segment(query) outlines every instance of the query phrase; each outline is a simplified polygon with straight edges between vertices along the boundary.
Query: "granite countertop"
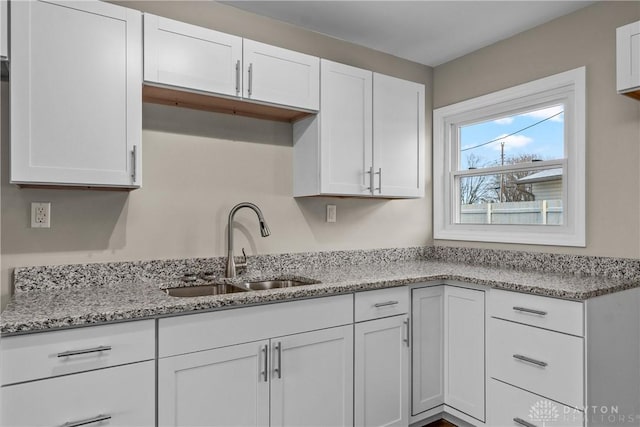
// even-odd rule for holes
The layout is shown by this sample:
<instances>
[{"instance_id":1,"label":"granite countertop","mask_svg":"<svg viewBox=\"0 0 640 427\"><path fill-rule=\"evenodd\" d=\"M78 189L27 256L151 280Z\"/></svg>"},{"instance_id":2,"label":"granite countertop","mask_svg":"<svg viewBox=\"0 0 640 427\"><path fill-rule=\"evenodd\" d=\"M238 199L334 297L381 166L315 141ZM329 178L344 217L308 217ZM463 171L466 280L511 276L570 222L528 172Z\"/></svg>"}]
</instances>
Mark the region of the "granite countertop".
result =
<instances>
[{"instance_id":1,"label":"granite countertop","mask_svg":"<svg viewBox=\"0 0 640 427\"><path fill-rule=\"evenodd\" d=\"M1 315L0 332L5 335L33 332L119 321L150 318L225 308L284 301L293 299L315 297L435 281L457 281L540 295L581 301L592 297L640 286L640 282L635 278L611 278L607 277L520 270L512 268L494 267L426 259L420 260L367 263L343 266L315 266L291 270L273 271L267 274L253 272L242 279L268 279L278 277L294 278L299 277L317 280L322 283L297 287L188 298L169 297L161 288L178 284L176 279L166 281L146 278L96 286L33 290L17 292Z\"/></svg>"}]
</instances>

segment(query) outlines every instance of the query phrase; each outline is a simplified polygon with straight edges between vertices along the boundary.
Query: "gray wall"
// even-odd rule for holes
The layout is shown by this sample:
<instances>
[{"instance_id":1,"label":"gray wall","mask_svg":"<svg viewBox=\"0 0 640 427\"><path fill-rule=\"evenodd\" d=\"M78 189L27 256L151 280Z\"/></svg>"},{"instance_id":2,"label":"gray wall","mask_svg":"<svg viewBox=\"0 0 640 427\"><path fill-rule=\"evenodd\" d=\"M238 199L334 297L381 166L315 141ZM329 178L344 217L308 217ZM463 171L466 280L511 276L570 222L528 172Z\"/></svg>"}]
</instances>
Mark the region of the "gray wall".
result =
<instances>
[{"instance_id":1,"label":"gray wall","mask_svg":"<svg viewBox=\"0 0 640 427\"><path fill-rule=\"evenodd\" d=\"M550 247L467 242L435 241L436 245L486 247L636 258L640 257L640 133L640 101L616 94L616 69L615 31L617 27L640 19L640 2L601 2L434 68L433 108L440 107L581 66L587 66L587 151L586 155L587 189L587 248Z\"/></svg>"},{"instance_id":2,"label":"gray wall","mask_svg":"<svg viewBox=\"0 0 640 427\"><path fill-rule=\"evenodd\" d=\"M270 238L260 238L256 218L251 211L240 212L236 218L243 226L236 235L236 248L246 247L248 254L366 248L419 246L431 244L431 195L424 199L390 201L341 198L316 198L296 199L292 198L292 125L154 105L145 105L143 109L143 188L130 192L19 189L8 183L7 85L2 83L1 219L2 231L2 294L5 304L10 290L10 272L16 266L215 256L226 255L225 232L228 210L239 201L253 201L262 208L272 232ZM143 2L122 2L127 6L192 23L426 84L427 111L426 188L431 187L431 68L244 12L227 6L207 1L183 2ZM29 204L33 201L50 201L52 205L52 227L48 229L29 229ZM337 205L337 224L325 223L325 207L328 203Z\"/></svg>"}]
</instances>

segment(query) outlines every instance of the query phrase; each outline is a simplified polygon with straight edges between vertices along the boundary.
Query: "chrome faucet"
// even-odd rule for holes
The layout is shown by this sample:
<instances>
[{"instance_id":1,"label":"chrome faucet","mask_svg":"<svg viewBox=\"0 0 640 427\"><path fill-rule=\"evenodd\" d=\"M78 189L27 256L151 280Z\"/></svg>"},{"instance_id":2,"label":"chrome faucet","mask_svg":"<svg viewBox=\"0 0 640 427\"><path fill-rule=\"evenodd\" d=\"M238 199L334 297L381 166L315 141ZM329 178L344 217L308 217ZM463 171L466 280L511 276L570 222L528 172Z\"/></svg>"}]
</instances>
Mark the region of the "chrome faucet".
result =
<instances>
[{"instance_id":1,"label":"chrome faucet","mask_svg":"<svg viewBox=\"0 0 640 427\"><path fill-rule=\"evenodd\" d=\"M236 277L236 268L246 268L247 262L246 255L243 248L243 256L244 258L242 262L236 264L234 258L233 252L234 254L233 232L232 225L235 214L240 208L250 208L257 214L259 222L261 236L266 237L270 235L270 231L259 207L252 203L246 202L242 202L233 207L229 213L228 224L227 244L228 248L228 256L226 268L226 277L231 278Z\"/></svg>"}]
</instances>

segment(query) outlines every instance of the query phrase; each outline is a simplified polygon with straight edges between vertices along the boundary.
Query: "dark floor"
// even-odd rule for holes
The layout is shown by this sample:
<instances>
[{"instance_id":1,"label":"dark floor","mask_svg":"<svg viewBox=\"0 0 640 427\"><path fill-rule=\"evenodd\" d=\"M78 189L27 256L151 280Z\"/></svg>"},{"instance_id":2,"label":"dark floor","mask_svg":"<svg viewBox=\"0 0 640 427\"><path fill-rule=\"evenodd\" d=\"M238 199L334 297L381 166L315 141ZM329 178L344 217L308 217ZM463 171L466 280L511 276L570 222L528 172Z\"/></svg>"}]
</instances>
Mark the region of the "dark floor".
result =
<instances>
[{"instance_id":1,"label":"dark floor","mask_svg":"<svg viewBox=\"0 0 640 427\"><path fill-rule=\"evenodd\" d=\"M422 427L456 427L455 425L445 420L439 420L437 421L436 421Z\"/></svg>"}]
</instances>

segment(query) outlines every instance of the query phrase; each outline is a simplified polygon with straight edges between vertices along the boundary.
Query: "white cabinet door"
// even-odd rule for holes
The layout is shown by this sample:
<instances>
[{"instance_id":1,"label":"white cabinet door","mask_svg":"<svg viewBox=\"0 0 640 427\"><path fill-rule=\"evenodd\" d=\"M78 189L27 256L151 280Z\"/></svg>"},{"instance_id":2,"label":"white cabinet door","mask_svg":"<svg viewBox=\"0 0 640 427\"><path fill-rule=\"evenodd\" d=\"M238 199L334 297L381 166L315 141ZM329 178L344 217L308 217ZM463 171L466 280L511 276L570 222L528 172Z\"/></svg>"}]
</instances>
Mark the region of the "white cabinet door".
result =
<instances>
[{"instance_id":1,"label":"white cabinet door","mask_svg":"<svg viewBox=\"0 0 640 427\"><path fill-rule=\"evenodd\" d=\"M272 355L271 404L271 426L348 426L353 424L353 325L327 329L279 338L271 340Z\"/></svg>"},{"instance_id":2,"label":"white cabinet door","mask_svg":"<svg viewBox=\"0 0 640 427\"><path fill-rule=\"evenodd\" d=\"M425 117L425 90L424 85L380 74L373 73L373 150L374 154L373 167L375 175L374 196L401 197L424 197L424 176Z\"/></svg>"},{"instance_id":3,"label":"white cabinet door","mask_svg":"<svg viewBox=\"0 0 640 427\"><path fill-rule=\"evenodd\" d=\"M261 341L165 358L158 360L158 425L163 426L269 426L269 384L267 360L268 354L268 341Z\"/></svg>"},{"instance_id":4,"label":"white cabinet door","mask_svg":"<svg viewBox=\"0 0 640 427\"><path fill-rule=\"evenodd\" d=\"M373 158L372 143L372 72L322 59L321 64L322 87L321 92L322 110L320 114L321 192L327 194L354 195L370 195L370 170Z\"/></svg>"},{"instance_id":5,"label":"white cabinet door","mask_svg":"<svg viewBox=\"0 0 640 427\"><path fill-rule=\"evenodd\" d=\"M144 81L148 82L200 91L208 92L241 97L241 76L242 38L212 30L145 13L144 18Z\"/></svg>"},{"instance_id":6,"label":"white cabinet door","mask_svg":"<svg viewBox=\"0 0 640 427\"><path fill-rule=\"evenodd\" d=\"M408 394L409 390L408 380L409 344L408 318L404 316L396 316L355 324L355 425L371 427L380 426L407 426L409 414Z\"/></svg>"},{"instance_id":7,"label":"white cabinet door","mask_svg":"<svg viewBox=\"0 0 640 427\"><path fill-rule=\"evenodd\" d=\"M0 425L13 427L22 426L107 425L111 427L150 426L155 425L155 362L149 361L117 367L8 386L0 388Z\"/></svg>"},{"instance_id":8,"label":"white cabinet door","mask_svg":"<svg viewBox=\"0 0 640 427\"><path fill-rule=\"evenodd\" d=\"M444 387L443 378L444 362L443 358L444 330L444 285L412 289L412 407L412 416L436 407L444 403Z\"/></svg>"},{"instance_id":9,"label":"white cabinet door","mask_svg":"<svg viewBox=\"0 0 640 427\"><path fill-rule=\"evenodd\" d=\"M243 39L243 96L249 99L315 111L319 110L319 89L320 85L319 74L320 63L318 57L308 55L250 40Z\"/></svg>"},{"instance_id":10,"label":"white cabinet door","mask_svg":"<svg viewBox=\"0 0 640 427\"><path fill-rule=\"evenodd\" d=\"M617 28L617 88L618 92L625 92L640 88L640 21Z\"/></svg>"},{"instance_id":11,"label":"white cabinet door","mask_svg":"<svg viewBox=\"0 0 640 427\"><path fill-rule=\"evenodd\" d=\"M0 59L5 61L8 57L8 0L0 0Z\"/></svg>"},{"instance_id":12,"label":"white cabinet door","mask_svg":"<svg viewBox=\"0 0 640 427\"><path fill-rule=\"evenodd\" d=\"M482 291L452 286L445 287L444 355L445 363L444 367L445 403L454 408L481 421L485 419L485 293Z\"/></svg>"},{"instance_id":13,"label":"white cabinet door","mask_svg":"<svg viewBox=\"0 0 640 427\"><path fill-rule=\"evenodd\" d=\"M142 25L140 12L98 1L67 2L24 1L11 3L11 50L14 54L12 58L10 88L11 130L11 179L12 183L95 186L139 187L141 183L140 141L141 137Z\"/></svg>"}]
</instances>

